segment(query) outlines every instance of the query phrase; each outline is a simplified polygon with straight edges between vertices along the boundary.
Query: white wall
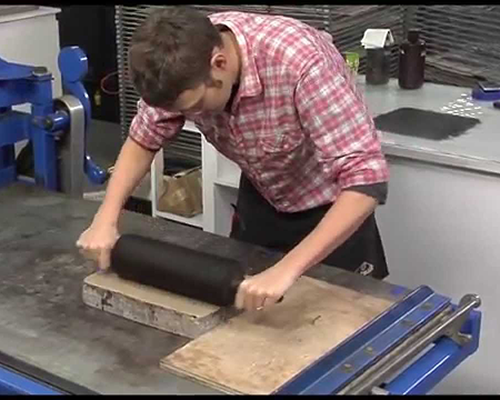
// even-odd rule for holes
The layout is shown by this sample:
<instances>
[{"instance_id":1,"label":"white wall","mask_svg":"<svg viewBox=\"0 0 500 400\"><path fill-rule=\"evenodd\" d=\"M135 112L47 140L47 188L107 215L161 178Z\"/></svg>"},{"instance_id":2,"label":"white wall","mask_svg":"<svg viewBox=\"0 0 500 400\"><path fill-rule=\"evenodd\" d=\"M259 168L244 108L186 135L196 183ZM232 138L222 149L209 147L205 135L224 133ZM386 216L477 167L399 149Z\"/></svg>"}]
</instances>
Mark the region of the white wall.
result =
<instances>
[{"instance_id":1,"label":"white wall","mask_svg":"<svg viewBox=\"0 0 500 400\"><path fill-rule=\"evenodd\" d=\"M497 364L500 354L500 343L497 339L500 329L500 298L499 294L500 274L500 178L474 173L389 158L391 171L388 205L379 208L377 216L390 268L389 282L413 288L425 283L440 294L451 296L455 302L468 292L481 296L483 317L479 350L437 386L434 392L438 394L500 394L500 369Z\"/></svg>"}]
</instances>

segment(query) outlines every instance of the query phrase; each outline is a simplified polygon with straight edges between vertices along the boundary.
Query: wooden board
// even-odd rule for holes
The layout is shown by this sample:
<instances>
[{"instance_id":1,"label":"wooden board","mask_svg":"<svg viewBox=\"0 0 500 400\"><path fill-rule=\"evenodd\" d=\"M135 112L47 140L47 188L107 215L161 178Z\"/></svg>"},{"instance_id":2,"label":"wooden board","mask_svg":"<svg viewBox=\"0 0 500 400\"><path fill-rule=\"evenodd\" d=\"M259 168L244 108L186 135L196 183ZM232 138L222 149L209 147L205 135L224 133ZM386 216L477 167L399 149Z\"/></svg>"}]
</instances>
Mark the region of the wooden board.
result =
<instances>
[{"instance_id":1,"label":"wooden board","mask_svg":"<svg viewBox=\"0 0 500 400\"><path fill-rule=\"evenodd\" d=\"M223 308L157 289L119 278L115 273L96 273L85 278L82 291L83 300L85 304L128 319L172 333L193 339L210 330L231 316L237 314L234 310Z\"/></svg>"},{"instance_id":2,"label":"wooden board","mask_svg":"<svg viewBox=\"0 0 500 400\"><path fill-rule=\"evenodd\" d=\"M194 340L161 360L161 367L181 376L190 378L227 393L234 394L271 394L310 364L331 349L335 347L385 310L394 303L307 277L302 277L292 286L282 303L261 311L243 313L227 321L211 331Z\"/></svg>"}]
</instances>

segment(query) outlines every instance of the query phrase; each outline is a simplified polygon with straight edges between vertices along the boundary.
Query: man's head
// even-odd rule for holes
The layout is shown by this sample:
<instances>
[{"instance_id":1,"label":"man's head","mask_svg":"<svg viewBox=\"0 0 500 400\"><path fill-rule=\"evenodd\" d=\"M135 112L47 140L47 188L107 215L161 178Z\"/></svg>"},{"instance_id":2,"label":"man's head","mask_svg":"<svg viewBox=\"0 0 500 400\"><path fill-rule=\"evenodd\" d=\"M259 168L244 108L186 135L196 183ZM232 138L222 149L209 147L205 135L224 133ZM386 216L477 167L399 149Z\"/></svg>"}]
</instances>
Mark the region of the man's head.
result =
<instances>
[{"instance_id":1,"label":"man's head","mask_svg":"<svg viewBox=\"0 0 500 400\"><path fill-rule=\"evenodd\" d=\"M202 111L221 111L229 100L232 86L238 78L237 55L235 60L234 49L208 18L196 10L185 7L169 7L152 12L145 21L136 31L133 36L129 53L129 70L135 88L147 104L169 110L190 113Z\"/></svg>"}]
</instances>

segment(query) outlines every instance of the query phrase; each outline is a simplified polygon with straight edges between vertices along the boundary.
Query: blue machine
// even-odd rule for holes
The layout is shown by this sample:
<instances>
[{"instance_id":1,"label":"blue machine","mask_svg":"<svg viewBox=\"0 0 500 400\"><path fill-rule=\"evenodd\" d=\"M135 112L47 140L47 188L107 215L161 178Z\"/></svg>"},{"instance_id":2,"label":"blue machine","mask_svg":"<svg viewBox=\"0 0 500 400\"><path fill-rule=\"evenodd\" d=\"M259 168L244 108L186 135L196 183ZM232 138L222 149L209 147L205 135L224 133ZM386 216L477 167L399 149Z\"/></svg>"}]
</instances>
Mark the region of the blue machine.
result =
<instances>
[{"instance_id":1,"label":"blue machine","mask_svg":"<svg viewBox=\"0 0 500 400\"><path fill-rule=\"evenodd\" d=\"M58 61L65 95L60 99L52 99L52 74L44 67L28 66L8 62L0 58L0 187L18 180L15 161L15 144L26 139L32 142L34 158L34 175L35 183L51 190L63 191L80 198L83 190L83 172L93 184L103 184L108 176L106 172L93 163L85 151L85 133L88 128L91 117L91 108L89 98L82 82L88 70L88 60L83 51L76 46L62 49ZM15 111L11 107L31 103L31 114Z\"/></svg>"}]
</instances>

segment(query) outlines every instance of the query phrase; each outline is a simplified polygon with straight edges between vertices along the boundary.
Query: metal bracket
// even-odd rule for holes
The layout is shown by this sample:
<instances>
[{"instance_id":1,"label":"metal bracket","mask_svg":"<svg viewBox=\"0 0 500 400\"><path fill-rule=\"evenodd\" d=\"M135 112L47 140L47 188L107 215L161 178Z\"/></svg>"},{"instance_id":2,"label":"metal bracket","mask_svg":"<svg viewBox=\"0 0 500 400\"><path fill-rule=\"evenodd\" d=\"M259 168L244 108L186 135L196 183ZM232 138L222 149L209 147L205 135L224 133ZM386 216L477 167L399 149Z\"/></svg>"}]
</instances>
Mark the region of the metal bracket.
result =
<instances>
[{"instance_id":1,"label":"metal bracket","mask_svg":"<svg viewBox=\"0 0 500 400\"><path fill-rule=\"evenodd\" d=\"M414 358L430 344L442 336L448 336L457 340L461 343L468 343L468 339L466 335L460 334L460 330L472 310L479 307L481 303L480 298L476 295L466 295L461 300L457 309L453 312L436 316L433 321L405 341L384 357L374 366L370 368L344 388L337 394L369 394L372 390L385 382L398 371L408 362Z\"/></svg>"},{"instance_id":2,"label":"metal bracket","mask_svg":"<svg viewBox=\"0 0 500 400\"><path fill-rule=\"evenodd\" d=\"M463 346L469 343L472 339L470 335L464 334L460 332L461 327L462 327L469 316L470 312L473 308L478 308L481 304L480 298L476 295L468 294L461 299L459 304L459 308L453 321L450 321L449 328L444 331L444 335L450 337L454 341L460 346Z\"/></svg>"},{"instance_id":3,"label":"metal bracket","mask_svg":"<svg viewBox=\"0 0 500 400\"><path fill-rule=\"evenodd\" d=\"M373 387L371 390L370 394L373 395L388 395L390 394L389 391L386 390L382 388L378 387Z\"/></svg>"},{"instance_id":4,"label":"metal bracket","mask_svg":"<svg viewBox=\"0 0 500 400\"><path fill-rule=\"evenodd\" d=\"M65 95L56 100L66 108L69 114L70 128L69 133L62 138L60 153L62 158L61 163L61 191L67 193L76 198L81 198L83 195L84 187L85 137L85 110L79 99L70 95Z\"/></svg>"}]
</instances>

